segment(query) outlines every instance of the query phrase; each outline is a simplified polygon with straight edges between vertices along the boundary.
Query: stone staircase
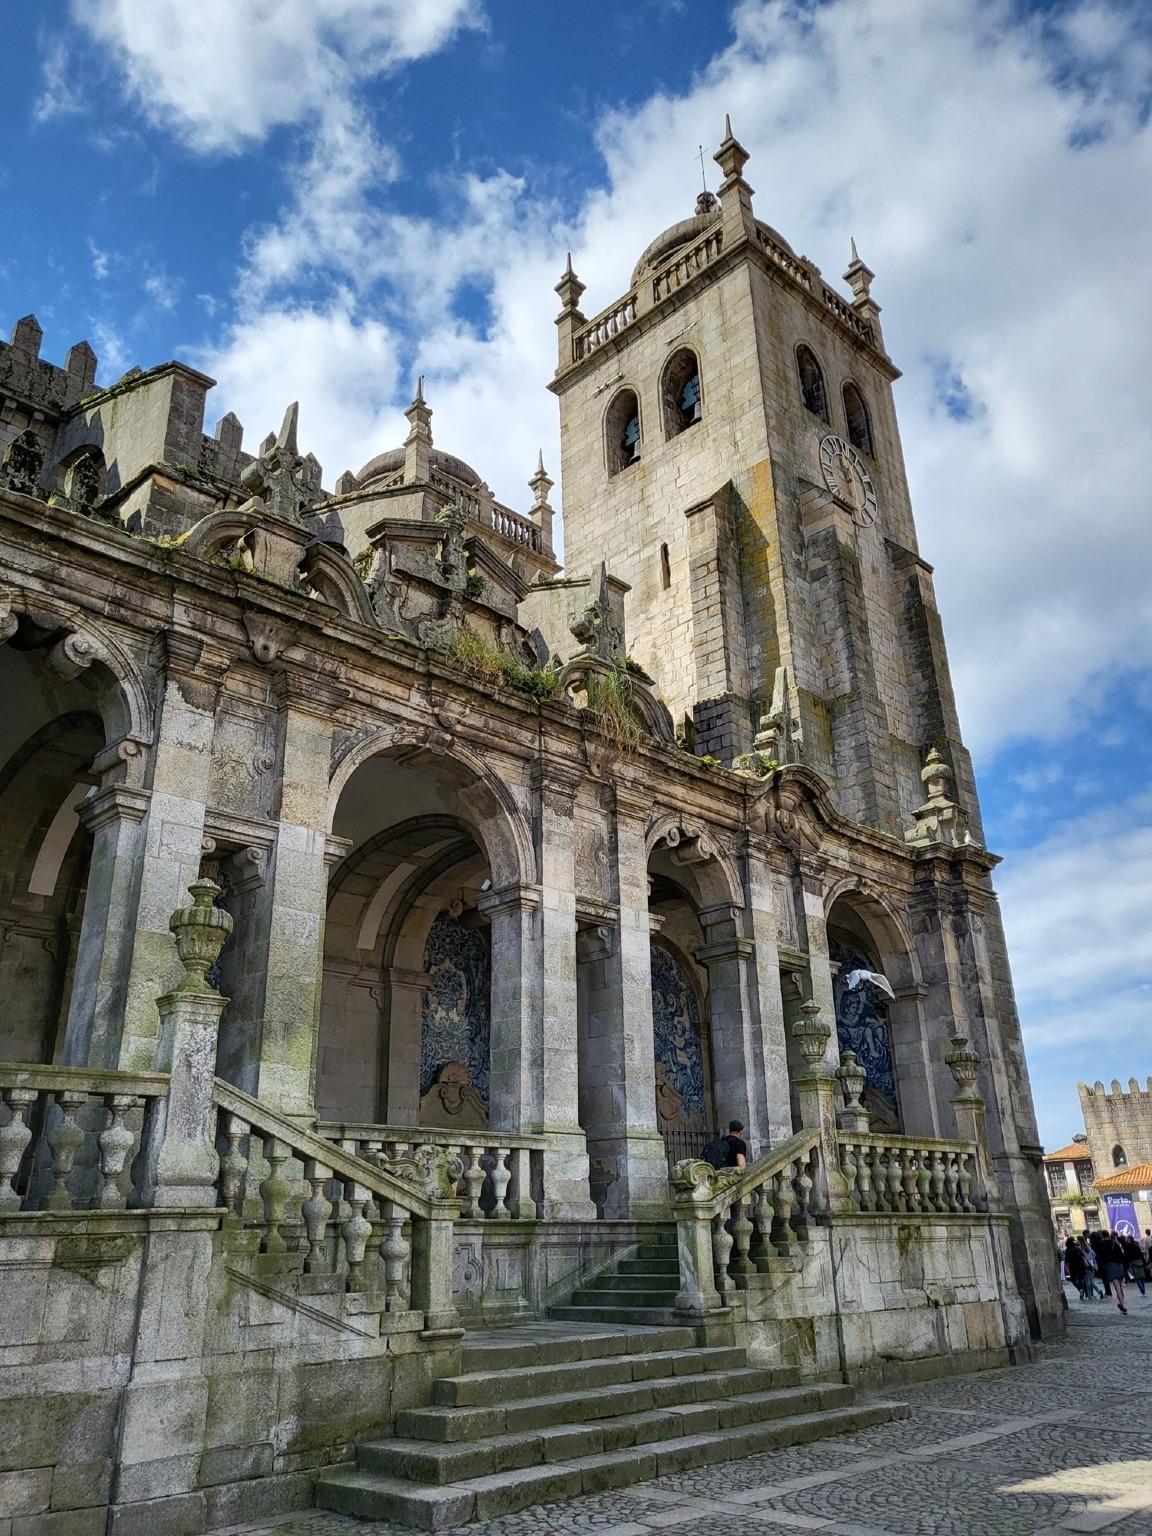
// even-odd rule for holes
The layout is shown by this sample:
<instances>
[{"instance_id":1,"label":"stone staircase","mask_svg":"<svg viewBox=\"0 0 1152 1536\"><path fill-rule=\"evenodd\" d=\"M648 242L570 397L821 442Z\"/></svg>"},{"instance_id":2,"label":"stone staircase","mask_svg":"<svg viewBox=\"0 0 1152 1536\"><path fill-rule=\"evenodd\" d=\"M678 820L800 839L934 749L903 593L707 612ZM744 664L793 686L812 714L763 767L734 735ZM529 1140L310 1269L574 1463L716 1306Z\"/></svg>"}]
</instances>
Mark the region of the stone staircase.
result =
<instances>
[{"instance_id":1,"label":"stone staircase","mask_svg":"<svg viewBox=\"0 0 1152 1536\"><path fill-rule=\"evenodd\" d=\"M680 1287L676 1235L673 1228L658 1234L638 1247L635 1257L618 1261L613 1271L598 1275L587 1285L576 1290L567 1304L550 1308L549 1317L570 1322L625 1324L635 1326L674 1326L681 1321L675 1313L675 1300Z\"/></svg>"},{"instance_id":2,"label":"stone staircase","mask_svg":"<svg viewBox=\"0 0 1152 1536\"><path fill-rule=\"evenodd\" d=\"M665 1245L658 1242L619 1264L614 1274L583 1290L548 1322L469 1335L463 1343L462 1374L435 1382L432 1406L400 1412L392 1435L359 1444L355 1462L321 1474L315 1496L321 1507L362 1518L385 1519L422 1530L442 1531L545 1503L634 1484L701 1465L723 1462L907 1416L907 1405L879 1400L860 1402L851 1386L825 1383L799 1384L798 1372L749 1366L745 1350L725 1345L698 1346L692 1327L651 1325L669 1315L677 1284Z\"/></svg>"}]
</instances>

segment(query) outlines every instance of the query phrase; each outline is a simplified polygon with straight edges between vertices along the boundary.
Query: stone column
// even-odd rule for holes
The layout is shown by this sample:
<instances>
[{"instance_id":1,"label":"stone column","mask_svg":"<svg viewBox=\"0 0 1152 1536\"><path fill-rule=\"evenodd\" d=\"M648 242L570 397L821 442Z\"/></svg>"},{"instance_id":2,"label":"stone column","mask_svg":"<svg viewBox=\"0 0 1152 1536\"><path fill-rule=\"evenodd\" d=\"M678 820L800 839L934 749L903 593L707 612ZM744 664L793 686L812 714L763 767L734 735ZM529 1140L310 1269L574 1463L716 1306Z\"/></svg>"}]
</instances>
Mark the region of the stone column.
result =
<instances>
[{"instance_id":1,"label":"stone column","mask_svg":"<svg viewBox=\"0 0 1152 1536\"><path fill-rule=\"evenodd\" d=\"M284 669L274 678L274 692L281 718L282 762L279 816L271 864L264 888L263 921L267 929L266 973L255 1092L271 1109L308 1119L315 1113L315 1068L323 971L323 937L327 890L329 768L332 732L345 694L323 679Z\"/></svg>"},{"instance_id":2,"label":"stone column","mask_svg":"<svg viewBox=\"0 0 1152 1536\"><path fill-rule=\"evenodd\" d=\"M610 1189L606 1215L664 1219L670 1213L666 1155L656 1116L654 1037L651 990L651 938L645 834L652 794L642 785L617 782L615 790L615 868L619 915L615 945L606 965L611 990L612 1034L604 1043L618 1072L618 1111L614 1129L619 1151L617 1180Z\"/></svg>"},{"instance_id":3,"label":"stone column","mask_svg":"<svg viewBox=\"0 0 1152 1536\"><path fill-rule=\"evenodd\" d=\"M432 977L423 971L393 966L385 970L386 1005L383 1009L376 1003L377 1029L384 1016L388 1019L387 1040L381 1042L379 1100L376 1116L380 1123L414 1127L420 1122L421 1033L425 998L432 985Z\"/></svg>"},{"instance_id":4,"label":"stone column","mask_svg":"<svg viewBox=\"0 0 1152 1536\"><path fill-rule=\"evenodd\" d=\"M541 892L534 885L512 884L482 895L476 905L491 921L491 1078L489 1116L491 1130L531 1134L542 1129L543 1107L540 1093L543 1067L541 973L539 960Z\"/></svg>"},{"instance_id":5,"label":"stone column","mask_svg":"<svg viewBox=\"0 0 1152 1536\"><path fill-rule=\"evenodd\" d=\"M544 1213L547 1218L594 1219L596 1210L590 1196L587 1142L579 1118L579 1058L576 971L576 910L572 807L583 773L563 765L537 764L534 787L539 796L538 855L541 878L540 935L538 958L540 969L542 1080L540 1090L544 1132L550 1141L544 1157Z\"/></svg>"},{"instance_id":6,"label":"stone column","mask_svg":"<svg viewBox=\"0 0 1152 1536\"><path fill-rule=\"evenodd\" d=\"M747 853L748 914L753 950L750 966L752 1009L758 1024L761 1070L764 1086L765 1123L756 1129L762 1144L787 1138L793 1130L790 1099L786 1021L781 985L777 918L774 893L768 861L769 851L766 841L750 838Z\"/></svg>"},{"instance_id":7,"label":"stone column","mask_svg":"<svg viewBox=\"0 0 1152 1536\"><path fill-rule=\"evenodd\" d=\"M139 882L123 1025L114 1064L122 1070L151 1070L155 1063L159 1029L155 999L174 985L179 969L168 932L169 917L184 892L199 875L213 748L216 705L229 661L228 653L195 635L170 630L164 634L165 685L153 756L151 796L139 851Z\"/></svg>"},{"instance_id":8,"label":"stone column","mask_svg":"<svg viewBox=\"0 0 1152 1536\"><path fill-rule=\"evenodd\" d=\"M801 1006L800 1016L791 1029L805 1063L805 1070L794 1080L802 1128L820 1131L820 1180L829 1211L846 1210L850 1204L847 1188L840 1166L838 1132L838 1116L843 1100L840 1083L825 1065L830 1027L821 1016L820 1006L811 1000Z\"/></svg>"},{"instance_id":9,"label":"stone column","mask_svg":"<svg viewBox=\"0 0 1152 1536\"><path fill-rule=\"evenodd\" d=\"M739 933L739 909L725 904L698 913L706 942L696 950L696 959L707 968L709 979L709 1014L714 1097L717 1120L722 1130L733 1117L743 1120L748 1133L750 1153L754 1158L767 1139L767 1098L763 1059L749 985L749 967L754 955L754 943Z\"/></svg>"},{"instance_id":10,"label":"stone column","mask_svg":"<svg viewBox=\"0 0 1152 1536\"><path fill-rule=\"evenodd\" d=\"M127 982L135 928L136 901L142 844L142 825L150 804L148 793L116 783L86 797L76 806L80 823L92 837L93 842L62 1055L64 1065L113 1067L117 1064Z\"/></svg>"},{"instance_id":11,"label":"stone column","mask_svg":"<svg viewBox=\"0 0 1152 1536\"><path fill-rule=\"evenodd\" d=\"M806 947L809 959L810 997L818 1006L830 1030L822 1065L829 1073L834 1073L839 1064L839 1049L835 1025L836 1013L824 904L825 866L824 860L814 854L797 854L796 888L805 931Z\"/></svg>"}]
</instances>

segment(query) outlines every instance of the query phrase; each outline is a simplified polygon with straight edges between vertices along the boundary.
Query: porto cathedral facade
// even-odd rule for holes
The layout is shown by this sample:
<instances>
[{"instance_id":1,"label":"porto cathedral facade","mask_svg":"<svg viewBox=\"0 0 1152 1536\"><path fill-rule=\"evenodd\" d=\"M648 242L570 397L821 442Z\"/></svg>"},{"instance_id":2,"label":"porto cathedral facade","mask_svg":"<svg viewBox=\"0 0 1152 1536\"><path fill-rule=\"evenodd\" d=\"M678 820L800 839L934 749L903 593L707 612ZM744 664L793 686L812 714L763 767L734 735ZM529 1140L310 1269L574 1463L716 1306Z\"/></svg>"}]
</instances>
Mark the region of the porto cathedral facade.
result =
<instances>
[{"instance_id":1,"label":"porto cathedral facade","mask_svg":"<svg viewBox=\"0 0 1152 1536\"><path fill-rule=\"evenodd\" d=\"M526 511L500 505L477 470L437 444L422 385L408 410L407 439L325 486L294 405L253 454L234 415L203 432L209 377L171 361L98 388L87 343L48 363L32 316L0 348L0 1104L0 1402L20 1530L202 1530L314 1498L364 1513L323 1476L369 1434L435 1411L479 1327L542 1320L692 1329L801 1391L810 1378L889 1387L907 1375L1028 1358L1031 1339L1062 1326L1036 1127L989 853L954 701L930 566L919 554L872 274L853 249L842 292L754 213L743 148L728 130L716 157L723 182L641 253L627 295L589 319L571 262L556 289L565 569L555 558L553 481L539 464ZM749 1168L716 1174L699 1153L735 1117L746 1126ZM396 1517L441 1528L450 1518L392 1493Z\"/></svg>"}]
</instances>

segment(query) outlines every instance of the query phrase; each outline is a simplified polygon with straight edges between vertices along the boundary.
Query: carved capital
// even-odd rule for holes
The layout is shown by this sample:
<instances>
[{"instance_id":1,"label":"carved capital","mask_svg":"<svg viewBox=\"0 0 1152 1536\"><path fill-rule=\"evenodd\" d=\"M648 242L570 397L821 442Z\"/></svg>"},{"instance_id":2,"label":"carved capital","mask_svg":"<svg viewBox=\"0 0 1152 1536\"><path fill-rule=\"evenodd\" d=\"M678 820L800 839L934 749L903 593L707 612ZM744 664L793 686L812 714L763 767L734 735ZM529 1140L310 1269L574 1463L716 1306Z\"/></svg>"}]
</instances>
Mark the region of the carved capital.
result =
<instances>
[{"instance_id":1,"label":"carved capital","mask_svg":"<svg viewBox=\"0 0 1152 1536\"><path fill-rule=\"evenodd\" d=\"M278 708L282 711L292 711L311 715L317 718L333 721L348 697L347 691L324 678L292 668L281 668L275 674L273 680L273 693Z\"/></svg>"},{"instance_id":2,"label":"carved capital","mask_svg":"<svg viewBox=\"0 0 1152 1536\"><path fill-rule=\"evenodd\" d=\"M530 782L533 789L540 794L542 800L569 815L572 811L577 793L586 776L580 768L570 764L549 762L543 759L538 759L532 763L530 771Z\"/></svg>"},{"instance_id":3,"label":"carved capital","mask_svg":"<svg viewBox=\"0 0 1152 1536\"><path fill-rule=\"evenodd\" d=\"M85 797L77 806L77 814L82 826L93 834L112 822L139 822L146 815L151 797L149 792L132 789L116 784L97 791Z\"/></svg>"},{"instance_id":4,"label":"carved capital","mask_svg":"<svg viewBox=\"0 0 1152 1536\"><path fill-rule=\"evenodd\" d=\"M482 894L477 898L477 910L490 917L511 912L529 912L537 910L541 904L541 893L539 887L525 884L514 883Z\"/></svg>"}]
</instances>

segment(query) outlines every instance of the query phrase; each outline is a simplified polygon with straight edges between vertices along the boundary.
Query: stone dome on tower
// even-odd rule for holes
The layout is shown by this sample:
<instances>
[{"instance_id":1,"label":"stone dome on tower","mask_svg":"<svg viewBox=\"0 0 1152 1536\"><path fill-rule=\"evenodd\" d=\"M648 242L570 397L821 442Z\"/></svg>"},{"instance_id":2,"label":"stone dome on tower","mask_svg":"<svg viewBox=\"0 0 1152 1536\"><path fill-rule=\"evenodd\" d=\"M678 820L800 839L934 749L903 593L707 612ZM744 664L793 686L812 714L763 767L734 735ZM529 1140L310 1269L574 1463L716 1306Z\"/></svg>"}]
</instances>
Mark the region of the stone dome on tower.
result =
<instances>
[{"instance_id":1,"label":"stone dome on tower","mask_svg":"<svg viewBox=\"0 0 1152 1536\"><path fill-rule=\"evenodd\" d=\"M645 275L657 269L678 252L687 247L721 222L720 201L714 193L705 191L698 195L694 214L671 225L654 238L643 251L632 272L630 286L634 288ZM755 224L770 240L794 257L795 252L789 243L779 232L759 219Z\"/></svg>"}]
</instances>

